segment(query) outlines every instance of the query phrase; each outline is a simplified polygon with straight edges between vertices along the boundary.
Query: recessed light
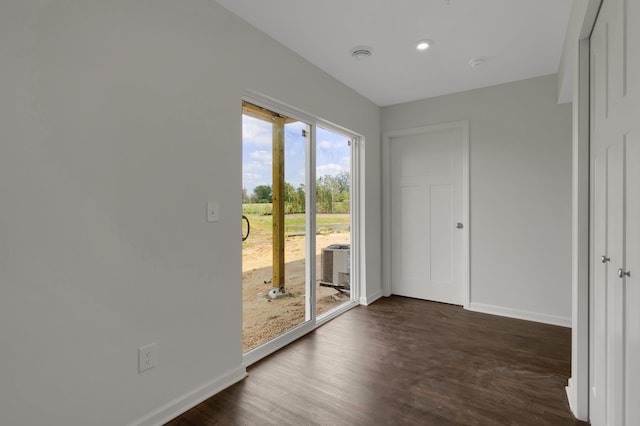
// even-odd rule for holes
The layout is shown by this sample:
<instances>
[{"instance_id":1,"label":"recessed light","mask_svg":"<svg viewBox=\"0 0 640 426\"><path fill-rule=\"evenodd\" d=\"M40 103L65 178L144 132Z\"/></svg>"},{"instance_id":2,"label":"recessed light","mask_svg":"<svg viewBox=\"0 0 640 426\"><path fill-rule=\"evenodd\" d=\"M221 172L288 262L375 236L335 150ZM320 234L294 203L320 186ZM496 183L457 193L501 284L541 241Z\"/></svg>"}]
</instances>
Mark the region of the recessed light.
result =
<instances>
[{"instance_id":1,"label":"recessed light","mask_svg":"<svg viewBox=\"0 0 640 426\"><path fill-rule=\"evenodd\" d=\"M423 40L419 40L416 44L416 49L420 51L424 51L428 49L433 45L433 41L429 39L421 39Z\"/></svg>"}]
</instances>

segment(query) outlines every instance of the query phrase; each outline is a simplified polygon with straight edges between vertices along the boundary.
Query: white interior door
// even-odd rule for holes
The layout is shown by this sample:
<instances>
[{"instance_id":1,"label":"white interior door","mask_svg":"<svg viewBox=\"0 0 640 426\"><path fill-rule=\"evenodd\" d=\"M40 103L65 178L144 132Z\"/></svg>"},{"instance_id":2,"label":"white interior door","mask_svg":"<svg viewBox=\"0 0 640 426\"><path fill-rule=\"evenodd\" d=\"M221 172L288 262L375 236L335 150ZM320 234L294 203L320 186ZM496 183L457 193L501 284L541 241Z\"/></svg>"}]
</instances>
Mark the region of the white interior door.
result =
<instances>
[{"instance_id":1,"label":"white interior door","mask_svg":"<svg viewBox=\"0 0 640 426\"><path fill-rule=\"evenodd\" d=\"M390 272L391 290L393 294L455 304L464 304L465 292L466 259L464 245L467 225L463 184L465 172L467 122L449 125L427 127L398 133L389 137L390 207Z\"/></svg>"},{"instance_id":2,"label":"white interior door","mask_svg":"<svg viewBox=\"0 0 640 426\"><path fill-rule=\"evenodd\" d=\"M627 426L640 424L640 281L640 100L640 34L637 29L640 22L640 3L629 0L604 0L591 39L591 116L592 172L594 177L593 208L594 237L591 257L594 267L591 314L592 340L590 415L592 425Z\"/></svg>"}]
</instances>

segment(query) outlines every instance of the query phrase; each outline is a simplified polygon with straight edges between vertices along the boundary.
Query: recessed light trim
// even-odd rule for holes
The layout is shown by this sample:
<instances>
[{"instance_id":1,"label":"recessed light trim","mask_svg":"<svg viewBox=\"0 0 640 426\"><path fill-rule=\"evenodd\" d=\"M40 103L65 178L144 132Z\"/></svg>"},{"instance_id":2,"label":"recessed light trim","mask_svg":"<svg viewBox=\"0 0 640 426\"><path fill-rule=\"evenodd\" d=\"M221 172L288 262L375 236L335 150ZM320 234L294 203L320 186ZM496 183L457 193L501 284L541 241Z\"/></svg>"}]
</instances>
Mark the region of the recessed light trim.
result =
<instances>
[{"instance_id":1,"label":"recessed light trim","mask_svg":"<svg viewBox=\"0 0 640 426\"><path fill-rule=\"evenodd\" d=\"M421 51L425 51L432 47L434 43L433 40L427 39L423 39L416 42L416 50Z\"/></svg>"}]
</instances>

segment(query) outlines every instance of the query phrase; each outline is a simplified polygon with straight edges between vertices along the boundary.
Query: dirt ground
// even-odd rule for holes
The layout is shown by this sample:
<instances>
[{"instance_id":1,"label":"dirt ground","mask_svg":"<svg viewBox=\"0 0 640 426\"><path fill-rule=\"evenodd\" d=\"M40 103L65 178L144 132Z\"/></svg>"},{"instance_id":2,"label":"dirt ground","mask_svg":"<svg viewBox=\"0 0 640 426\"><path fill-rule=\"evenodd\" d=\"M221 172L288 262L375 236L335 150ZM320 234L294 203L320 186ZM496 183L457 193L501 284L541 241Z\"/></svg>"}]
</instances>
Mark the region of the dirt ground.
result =
<instances>
[{"instance_id":1,"label":"dirt ground","mask_svg":"<svg viewBox=\"0 0 640 426\"><path fill-rule=\"evenodd\" d=\"M271 287L272 264L271 240L267 237L257 243L243 249L243 350L248 351L305 321L305 236L288 236L285 242L285 289L289 296L272 300L266 296ZM316 249L317 257L316 264L317 314L321 314L337 306L350 300L348 295L344 295L333 288L319 286L321 270L320 260L322 249L332 244L350 244L350 232L316 235Z\"/></svg>"}]
</instances>

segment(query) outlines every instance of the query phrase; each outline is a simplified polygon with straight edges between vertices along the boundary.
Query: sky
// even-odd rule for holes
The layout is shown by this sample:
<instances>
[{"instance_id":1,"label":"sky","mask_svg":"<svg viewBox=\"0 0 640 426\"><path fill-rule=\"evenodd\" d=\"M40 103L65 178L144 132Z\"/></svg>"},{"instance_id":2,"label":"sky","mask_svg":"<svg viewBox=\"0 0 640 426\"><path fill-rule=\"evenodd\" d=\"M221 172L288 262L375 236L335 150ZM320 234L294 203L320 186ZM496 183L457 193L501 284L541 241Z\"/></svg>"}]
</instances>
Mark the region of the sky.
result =
<instances>
[{"instance_id":1,"label":"sky","mask_svg":"<svg viewBox=\"0 0 640 426\"><path fill-rule=\"evenodd\" d=\"M243 114L243 186L249 195L253 193L253 189L259 185L272 185L272 127L270 123ZM348 144L349 138L317 126L316 161L316 178L328 175L334 176L341 172L350 170L350 148ZM285 125L285 181L291 184L296 188L305 182L305 137L301 135L303 130L310 132L308 125L300 122L296 122Z\"/></svg>"}]
</instances>

